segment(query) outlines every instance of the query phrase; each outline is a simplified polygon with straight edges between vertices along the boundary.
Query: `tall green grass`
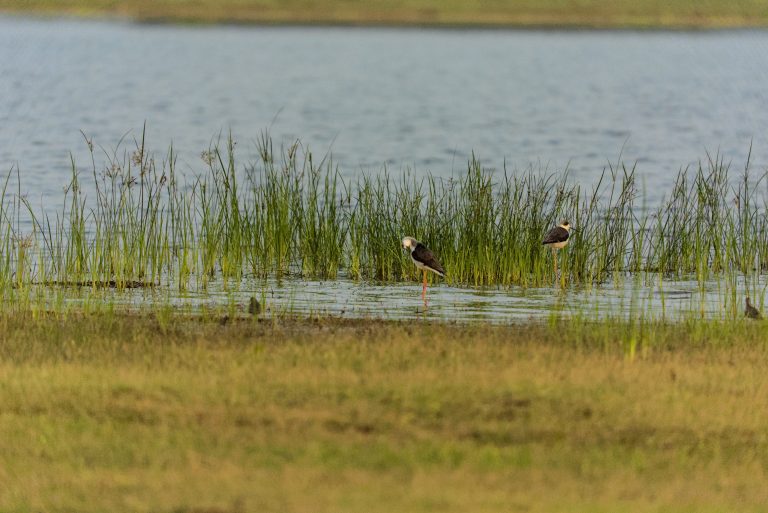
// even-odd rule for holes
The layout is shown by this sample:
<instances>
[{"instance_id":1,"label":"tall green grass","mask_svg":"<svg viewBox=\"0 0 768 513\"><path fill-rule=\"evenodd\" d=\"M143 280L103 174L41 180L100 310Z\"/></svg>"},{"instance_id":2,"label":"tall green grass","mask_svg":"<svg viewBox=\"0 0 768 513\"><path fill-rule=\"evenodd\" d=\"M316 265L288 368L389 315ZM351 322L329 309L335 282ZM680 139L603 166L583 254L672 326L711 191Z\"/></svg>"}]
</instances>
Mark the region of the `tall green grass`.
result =
<instances>
[{"instance_id":1,"label":"tall green grass","mask_svg":"<svg viewBox=\"0 0 768 513\"><path fill-rule=\"evenodd\" d=\"M710 156L694 169L681 169L668 195L655 207L647 207L634 168L620 163L606 167L597 183L587 186L574 182L567 173L546 173L534 169L490 171L473 157L462 176L446 179L430 174L365 174L348 179L329 157L319 161L299 143L276 149L271 138L263 133L257 142L258 158L241 164L231 135L201 155L201 171L195 175L179 174L174 148L158 159L147 147L143 136L130 151L114 151L99 165L92 142L85 138L92 157L85 169L72 159L72 178L57 209L33 207L21 194L19 171L14 169L4 178L0 201L0 286L6 289L36 283L57 283L124 288L137 286L206 287L211 280L240 281L244 276L336 279L339 275L361 280L395 281L416 278L416 270L399 245L403 235L412 235L432 248L446 268L449 284L542 286L554 283L552 256L541 244L543 234L565 217L578 228L569 247L559 253L561 285L594 285L628 274L651 272L706 281L720 274L752 275L768 266L767 200L760 188L766 174L753 174L748 159L742 174L737 174L718 156Z\"/></svg>"}]
</instances>

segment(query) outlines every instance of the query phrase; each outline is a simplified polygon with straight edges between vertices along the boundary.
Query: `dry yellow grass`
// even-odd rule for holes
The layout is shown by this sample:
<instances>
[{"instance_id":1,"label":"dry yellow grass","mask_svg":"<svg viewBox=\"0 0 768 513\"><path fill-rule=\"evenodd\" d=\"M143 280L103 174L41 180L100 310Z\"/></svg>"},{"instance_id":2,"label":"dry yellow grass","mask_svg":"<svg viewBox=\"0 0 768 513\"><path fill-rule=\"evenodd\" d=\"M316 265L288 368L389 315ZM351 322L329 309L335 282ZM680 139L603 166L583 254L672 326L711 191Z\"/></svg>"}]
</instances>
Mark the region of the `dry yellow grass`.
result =
<instances>
[{"instance_id":1,"label":"dry yellow grass","mask_svg":"<svg viewBox=\"0 0 768 513\"><path fill-rule=\"evenodd\" d=\"M631 326L619 323L487 327L367 322L207 322L178 319L166 320L104 316L62 321L0 318L0 511L278 511L282 512L501 511L561 512L630 511L765 511L768 503L768 380L767 337L757 323ZM626 342L631 339L641 342L632 359Z\"/></svg>"},{"instance_id":2,"label":"dry yellow grass","mask_svg":"<svg viewBox=\"0 0 768 513\"><path fill-rule=\"evenodd\" d=\"M451 0L369 0L365 2L353 2L341 0L42 0L0 0L0 9L21 12L94 16L105 15L125 16L140 20L197 22L276 23L318 23L379 25L461 25L626 27L724 27L765 26L768 22L768 6L763 0L670 0L579 0L575 1L557 0L489 0L477 1Z\"/></svg>"}]
</instances>

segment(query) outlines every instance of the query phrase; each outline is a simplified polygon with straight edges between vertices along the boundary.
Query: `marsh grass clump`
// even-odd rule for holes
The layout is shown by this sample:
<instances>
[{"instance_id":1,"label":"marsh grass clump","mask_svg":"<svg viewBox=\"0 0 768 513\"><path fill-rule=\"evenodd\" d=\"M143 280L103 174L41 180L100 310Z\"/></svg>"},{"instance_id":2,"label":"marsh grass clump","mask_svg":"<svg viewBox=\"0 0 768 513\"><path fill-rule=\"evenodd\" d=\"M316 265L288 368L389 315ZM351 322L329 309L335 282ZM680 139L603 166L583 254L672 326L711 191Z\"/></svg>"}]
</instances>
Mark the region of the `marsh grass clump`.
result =
<instances>
[{"instance_id":1,"label":"marsh grass clump","mask_svg":"<svg viewBox=\"0 0 768 513\"><path fill-rule=\"evenodd\" d=\"M692 276L703 282L715 276L753 275L768 267L767 200L760 187L765 175L753 176L748 159L741 177L733 177L729 165L718 156L710 156L694 169L681 169L669 194L654 208L647 207L637 184L636 168L619 163L608 166L591 188L574 182L567 172L551 173L531 168L520 172L487 169L473 156L463 175L447 179L409 171L393 176L387 171L347 178L329 157L318 160L299 142L277 149L266 132L257 141L258 158L239 164L235 142L230 135L201 154L202 171L191 177L179 173L173 147L159 160L147 147L143 133L130 150L118 148L98 158L92 141L86 138L91 160L84 169L71 159L72 178L58 209L35 207L21 193L20 172L13 168L4 179L0 199L0 286L20 288L33 284L78 283L94 287L107 283L119 289L137 285L206 288L212 279L236 286L244 276L330 279L345 276L358 280L392 281L416 278L415 271L398 244L403 234L413 234L435 251L446 268L449 284L542 286L553 284L552 255L541 247L542 235L564 217L578 228L560 258L560 285L592 285L631 274L654 273L675 277Z\"/></svg>"}]
</instances>

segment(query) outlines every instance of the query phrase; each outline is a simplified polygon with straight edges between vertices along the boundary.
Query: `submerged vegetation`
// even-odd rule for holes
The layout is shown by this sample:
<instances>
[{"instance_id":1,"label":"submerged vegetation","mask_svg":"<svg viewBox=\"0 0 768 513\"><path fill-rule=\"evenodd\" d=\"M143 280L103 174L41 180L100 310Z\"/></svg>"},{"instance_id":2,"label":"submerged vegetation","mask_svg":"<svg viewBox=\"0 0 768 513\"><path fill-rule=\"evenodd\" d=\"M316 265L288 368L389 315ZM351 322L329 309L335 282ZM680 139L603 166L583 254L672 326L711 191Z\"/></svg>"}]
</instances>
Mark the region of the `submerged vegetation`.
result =
<instances>
[{"instance_id":1,"label":"submerged vegetation","mask_svg":"<svg viewBox=\"0 0 768 513\"><path fill-rule=\"evenodd\" d=\"M635 169L619 163L606 169L597 183L588 188L569 179L568 173L548 174L531 169L523 172L485 169L477 159L469 162L465 174L449 179L411 173L393 176L386 173L346 178L330 159L317 160L298 143L277 150L266 133L258 142L259 157L254 162L238 163L232 138L202 154L204 170L194 177L179 173L173 148L160 160L139 139L132 150L98 164L92 141L86 139L92 157L87 169L72 161L72 178L59 209L35 208L21 192L20 173L14 168L5 178L0 204L0 289L20 289L33 284L75 284L121 288L160 285L182 291L192 287L204 290L211 280L235 284L245 277L289 277L393 281L415 278L415 269L398 245L403 235L413 235L433 249L447 270L447 281L452 284L541 286L553 284L552 255L541 246L542 235L564 217L578 228L560 258L560 285L598 285L621 275L650 273L707 280L720 276L732 281L761 272L768 264L768 208L760 187L765 175L754 176L748 162L743 172L735 173L716 155L694 169L681 170L668 196L655 207L646 205L637 183Z\"/></svg>"}]
</instances>

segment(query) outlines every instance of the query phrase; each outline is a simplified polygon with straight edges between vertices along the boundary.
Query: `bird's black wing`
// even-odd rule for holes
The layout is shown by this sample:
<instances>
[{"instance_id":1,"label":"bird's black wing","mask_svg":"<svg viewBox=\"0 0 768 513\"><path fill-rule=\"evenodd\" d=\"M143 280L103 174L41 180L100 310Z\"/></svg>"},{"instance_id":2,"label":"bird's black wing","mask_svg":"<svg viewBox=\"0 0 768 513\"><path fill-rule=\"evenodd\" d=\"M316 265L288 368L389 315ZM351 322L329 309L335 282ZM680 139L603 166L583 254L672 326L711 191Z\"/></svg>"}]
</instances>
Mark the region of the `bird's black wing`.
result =
<instances>
[{"instance_id":1,"label":"bird's black wing","mask_svg":"<svg viewBox=\"0 0 768 513\"><path fill-rule=\"evenodd\" d=\"M446 274L442 266L435 256L427 247L420 243L418 243L412 252L412 256L414 259L440 274Z\"/></svg>"},{"instance_id":2,"label":"bird's black wing","mask_svg":"<svg viewBox=\"0 0 768 513\"><path fill-rule=\"evenodd\" d=\"M558 226L550 230L545 236L543 240L542 244L550 244L562 242L568 240L569 236L569 231L562 227Z\"/></svg>"}]
</instances>

